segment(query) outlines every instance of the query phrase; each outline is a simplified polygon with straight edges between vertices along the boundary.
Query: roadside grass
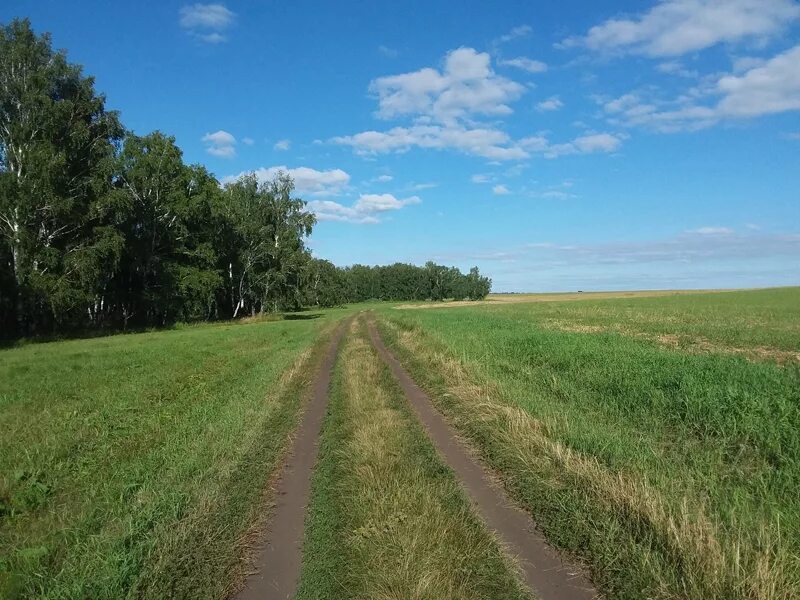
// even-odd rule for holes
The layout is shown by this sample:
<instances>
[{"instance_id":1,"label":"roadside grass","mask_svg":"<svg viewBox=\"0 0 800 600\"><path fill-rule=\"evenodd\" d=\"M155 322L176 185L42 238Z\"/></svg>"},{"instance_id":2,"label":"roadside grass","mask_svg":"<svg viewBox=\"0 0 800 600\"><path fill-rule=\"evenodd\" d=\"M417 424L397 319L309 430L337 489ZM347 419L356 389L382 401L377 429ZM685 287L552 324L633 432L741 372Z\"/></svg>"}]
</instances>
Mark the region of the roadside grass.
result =
<instances>
[{"instance_id":1,"label":"roadside grass","mask_svg":"<svg viewBox=\"0 0 800 600\"><path fill-rule=\"evenodd\" d=\"M583 558L590 565L595 583L612 598L788 598L800 596L800 502L800 366L748 361L741 357L715 353L693 354L660 347L644 339L612 333L585 334L541 328L539 304L428 311L381 311L380 329L414 375L456 427L472 440L489 464L498 471L517 500L529 508L551 541ZM724 331L721 322L737 312L726 294L718 294L723 308L715 309L712 298L703 299L704 311L721 316L702 331ZM796 326L784 297L774 299L781 311L752 315L755 328L768 321ZM624 313L630 300L608 301L603 314ZM671 324L681 313L667 305L662 321ZM739 334L739 339L765 341L763 332ZM699 319L694 326L678 323L677 327L702 329ZM747 322L747 314L738 314L739 324ZM635 302L665 302L662 297ZM614 302L624 303L620 310L609 306ZM657 316L656 304L646 309Z\"/></svg>"},{"instance_id":2,"label":"roadside grass","mask_svg":"<svg viewBox=\"0 0 800 600\"><path fill-rule=\"evenodd\" d=\"M0 352L0 528L0 598L218 598L224 595L239 569L242 538L261 511L265 486L284 450L288 436L296 424L301 396L330 327L331 318L305 320L182 327L177 330L50 343L28 344Z\"/></svg>"},{"instance_id":3,"label":"roadside grass","mask_svg":"<svg viewBox=\"0 0 800 600\"><path fill-rule=\"evenodd\" d=\"M356 321L341 349L321 443L320 457L313 481L312 501L307 519L303 565L298 600L361 598L384 599L527 599L514 573L514 567L506 562L495 540L473 512L453 473L443 464L411 412L403 393L370 345L363 321Z\"/></svg>"}]
</instances>

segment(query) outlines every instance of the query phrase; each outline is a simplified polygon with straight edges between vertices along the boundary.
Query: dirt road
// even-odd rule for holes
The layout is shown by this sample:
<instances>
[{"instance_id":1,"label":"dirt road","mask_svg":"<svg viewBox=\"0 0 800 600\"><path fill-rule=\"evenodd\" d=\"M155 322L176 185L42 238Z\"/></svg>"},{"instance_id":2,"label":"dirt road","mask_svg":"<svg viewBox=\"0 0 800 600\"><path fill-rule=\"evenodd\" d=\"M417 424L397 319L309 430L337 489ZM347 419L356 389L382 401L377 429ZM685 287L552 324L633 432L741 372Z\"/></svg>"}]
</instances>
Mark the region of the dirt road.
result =
<instances>
[{"instance_id":1,"label":"dirt road","mask_svg":"<svg viewBox=\"0 0 800 600\"><path fill-rule=\"evenodd\" d=\"M405 393L414 411L423 425L443 460L453 469L484 520L517 559L522 569L525 581L542 600L587 600L598 596L597 592L578 566L567 561L545 541L528 513L514 506L503 489L495 483L489 473L458 440L455 433L443 417L433 406L430 400L384 344L373 322L369 322L369 331L372 342L382 359L386 362Z\"/></svg>"},{"instance_id":2,"label":"dirt road","mask_svg":"<svg viewBox=\"0 0 800 600\"><path fill-rule=\"evenodd\" d=\"M320 431L328 402L328 392L339 345L346 328L346 322L339 325L331 340L322 364L314 379L310 398L276 488L274 510L269 523L261 539L261 546L253 566L256 572L248 577L242 590L233 597L237 600L285 600L293 597L298 583L302 559L302 547L304 536L304 522L310 497L311 477L318 456Z\"/></svg>"}]
</instances>

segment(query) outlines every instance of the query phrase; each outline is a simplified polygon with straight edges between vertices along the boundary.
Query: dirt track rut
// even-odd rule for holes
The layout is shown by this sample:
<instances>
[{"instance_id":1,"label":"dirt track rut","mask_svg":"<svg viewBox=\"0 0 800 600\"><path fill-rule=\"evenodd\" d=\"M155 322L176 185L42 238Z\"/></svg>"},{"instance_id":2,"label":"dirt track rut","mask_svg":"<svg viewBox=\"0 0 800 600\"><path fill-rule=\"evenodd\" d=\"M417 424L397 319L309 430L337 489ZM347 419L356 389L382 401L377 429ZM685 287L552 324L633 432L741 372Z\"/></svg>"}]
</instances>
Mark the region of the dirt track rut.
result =
<instances>
[{"instance_id":1,"label":"dirt track rut","mask_svg":"<svg viewBox=\"0 0 800 600\"><path fill-rule=\"evenodd\" d=\"M234 596L235 600L285 600L294 596L299 578L302 560L302 548L304 536L304 522L310 497L311 477L318 455L320 433L328 402L328 394L332 373L341 339L350 320L339 325L331 340L322 364L314 378L312 392L276 488L275 497L275 506L266 529L261 538L261 546L253 565L255 572L248 577L242 590Z\"/></svg>"},{"instance_id":2,"label":"dirt track rut","mask_svg":"<svg viewBox=\"0 0 800 600\"><path fill-rule=\"evenodd\" d=\"M495 484L489 473L464 447L457 439L456 434L442 416L433 406L425 392L418 386L396 358L385 346L373 322L369 321L369 333L373 344L396 378L440 455L456 474L484 520L517 559L522 569L525 581L543 600L587 600L598 596L597 592L578 566L570 563L546 542L528 513L514 506L503 490Z\"/></svg>"}]
</instances>

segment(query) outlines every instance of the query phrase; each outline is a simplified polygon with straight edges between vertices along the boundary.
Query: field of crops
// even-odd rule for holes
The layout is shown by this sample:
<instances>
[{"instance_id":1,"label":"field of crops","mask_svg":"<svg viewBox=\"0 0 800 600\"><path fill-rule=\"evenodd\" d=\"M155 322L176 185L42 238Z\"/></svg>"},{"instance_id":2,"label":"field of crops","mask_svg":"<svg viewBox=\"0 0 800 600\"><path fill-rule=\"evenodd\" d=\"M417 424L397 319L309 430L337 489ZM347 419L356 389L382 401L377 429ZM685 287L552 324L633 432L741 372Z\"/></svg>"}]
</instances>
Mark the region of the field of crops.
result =
<instances>
[{"instance_id":1,"label":"field of crops","mask_svg":"<svg viewBox=\"0 0 800 600\"><path fill-rule=\"evenodd\" d=\"M446 414L470 438L556 544L581 556L591 567L594 578L611 596L772 597L786 597L800 593L800 568L797 560L800 505L795 497L800 475L800 288L771 290L560 302L498 303L459 309L385 311L384 332Z\"/></svg>"}]
</instances>

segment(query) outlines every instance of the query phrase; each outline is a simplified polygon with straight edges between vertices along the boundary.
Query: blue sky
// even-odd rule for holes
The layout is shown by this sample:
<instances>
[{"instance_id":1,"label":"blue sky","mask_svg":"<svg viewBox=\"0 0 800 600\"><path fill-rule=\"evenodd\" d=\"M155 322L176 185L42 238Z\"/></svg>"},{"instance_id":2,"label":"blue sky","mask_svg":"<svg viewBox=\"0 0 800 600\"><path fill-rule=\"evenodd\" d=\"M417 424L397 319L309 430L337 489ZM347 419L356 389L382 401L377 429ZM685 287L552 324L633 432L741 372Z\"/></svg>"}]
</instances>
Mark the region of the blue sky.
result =
<instances>
[{"instance_id":1,"label":"blue sky","mask_svg":"<svg viewBox=\"0 0 800 600\"><path fill-rule=\"evenodd\" d=\"M320 221L309 243L317 255L340 264L438 261L464 268L476 264L493 278L495 291L532 291L736 287L800 284L800 4L793 0L664 0L660 2L536 2L430 1L414 3L364 2L228 2L224 3L5 1L0 8L0 21L28 15L37 31L51 31L54 44L84 66L128 127L141 135L157 128L175 136L188 162L204 164L221 179L252 170L267 178L279 168L288 169Z\"/></svg>"}]
</instances>

